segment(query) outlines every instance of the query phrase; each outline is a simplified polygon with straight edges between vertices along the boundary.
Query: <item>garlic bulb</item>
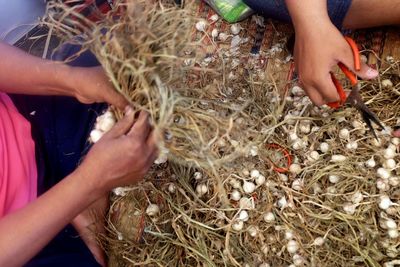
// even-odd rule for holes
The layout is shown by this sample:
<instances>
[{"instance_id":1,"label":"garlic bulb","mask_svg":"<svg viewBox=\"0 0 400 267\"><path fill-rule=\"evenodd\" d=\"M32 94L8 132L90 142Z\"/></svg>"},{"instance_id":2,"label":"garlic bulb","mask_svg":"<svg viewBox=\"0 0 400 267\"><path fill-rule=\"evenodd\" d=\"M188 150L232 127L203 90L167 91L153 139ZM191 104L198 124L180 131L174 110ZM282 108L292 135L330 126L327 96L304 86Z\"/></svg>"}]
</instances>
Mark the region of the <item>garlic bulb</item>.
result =
<instances>
[{"instance_id":1,"label":"garlic bulb","mask_svg":"<svg viewBox=\"0 0 400 267\"><path fill-rule=\"evenodd\" d=\"M380 197L379 208L380 208L384 210L385 210L392 206L393 204L393 203L389 197L385 195L383 195Z\"/></svg>"},{"instance_id":2,"label":"garlic bulb","mask_svg":"<svg viewBox=\"0 0 400 267\"><path fill-rule=\"evenodd\" d=\"M229 35L223 32L219 33L219 37L218 35L219 40L224 42L225 41L228 39Z\"/></svg>"},{"instance_id":3,"label":"garlic bulb","mask_svg":"<svg viewBox=\"0 0 400 267\"><path fill-rule=\"evenodd\" d=\"M195 26L198 31L204 32L206 28L207 24L205 20L201 20L197 22Z\"/></svg>"},{"instance_id":4,"label":"garlic bulb","mask_svg":"<svg viewBox=\"0 0 400 267\"><path fill-rule=\"evenodd\" d=\"M238 24L232 24L231 27L231 33L235 35L239 34L241 30L241 26Z\"/></svg>"},{"instance_id":5,"label":"garlic bulb","mask_svg":"<svg viewBox=\"0 0 400 267\"><path fill-rule=\"evenodd\" d=\"M256 185L254 183L245 181L243 183L243 191L248 194L250 194L254 192L256 188Z\"/></svg>"},{"instance_id":6,"label":"garlic bulb","mask_svg":"<svg viewBox=\"0 0 400 267\"><path fill-rule=\"evenodd\" d=\"M381 83L382 87L386 88L390 88L393 87L393 82L389 79L385 79L381 81Z\"/></svg>"},{"instance_id":7,"label":"garlic bulb","mask_svg":"<svg viewBox=\"0 0 400 267\"><path fill-rule=\"evenodd\" d=\"M354 204L358 204L358 203L362 202L363 198L364 198L362 193L358 191L356 192L351 196L351 200Z\"/></svg>"},{"instance_id":8,"label":"garlic bulb","mask_svg":"<svg viewBox=\"0 0 400 267\"><path fill-rule=\"evenodd\" d=\"M393 159L395 157L396 153L396 151L391 148L388 148L384 150L384 158L387 159Z\"/></svg>"},{"instance_id":9,"label":"garlic bulb","mask_svg":"<svg viewBox=\"0 0 400 267\"><path fill-rule=\"evenodd\" d=\"M245 222L248 221L249 217L248 212L246 210L242 210L242 212L241 210L238 216L238 219Z\"/></svg>"},{"instance_id":10,"label":"garlic bulb","mask_svg":"<svg viewBox=\"0 0 400 267\"><path fill-rule=\"evenodd\" d=\"M389 237L392 239L397 239L399 237L399 233L397 229L389 229L388 232Z\"/></svg>"},{"instance_id":11,"label":"garlic bulb","mask_svg":"<svg viewBox=\"0 0 400 267\"><path fill-rule=\"evenodd\" d=\"M295 96L296 96L300 97L305 95L305 92L301 87L297 86L293 86L291 89L291 93Z\"/></svg>"},{"instance_id":12,"label":"garlic bulb","mask_svg":"<svg viewBox=\"0 0 400 267\"><path fill-rule=\"evenodd\" d=\"M288 205L287 201L285 197L281 197L277 202L277 206L282 210L288 206Z\"/></svg>"},{"instance_id":13,"label":"garlic bulb","mask_svg":"<svg viewBox=\"0 0 400 267\"><path fill-rule=\"evenodd\" d=\"M240 189L242 188L241 184L237 179L233 178L232 178L229 180L229 184L235 189Z\"/></svg>"},{"instance_id":14,"label":"garlic bulb","mask_svg":"<svg viewBox=\"0 0 400 267\"><path fill-rule=\"evenodd\" d=\"M350 136L350 131L346 128L344 128L339 131L339 135L340 139L348 139Z\"/></svg>"},{"instance_id":15,"label":"garlic bulb","mask_svg":"<svg viewBox=\"0 0 400 267\"><path fill-rule=\"evenodd\" d=\"M265 222L269 223L275 221L275 216L272 212L268 212L264 214L263 218Z\"/></svg>"},{"instance_id":16,"label":"garlic bulb","mask_svg":"<svg viewBox=\"0 0 400 267\"><path fill-rule=\"evenodd\" d=\"M104 133L102 131L95 129L90 132L90 141L94 143L98 142L100 140Z\"/></svg>"},{"instance_id":17,"label":"garlic bulb","mask_svg":"<svg viewBox=\"0 0 400 267\"><path fill-rule=\"evenodd\" d=\"M352 215L355 213L357 205L356 204L348 203L344 205L343 208L343 209L347 214Z\"/></svg>"},{"instance_id":18,"label":"garlic bulb","mask_svg":"<svg viewBox=\"0 0 400 267\"><path fill-rule=\"evenodd\" d=\"M175 193L176 189L176 186L172 183L171 182L168 186L168 191L171 193Z\"/></svg>"},{"instance_id":19,"label":"garlic bulb","mask_svg":"<svg viewBox=\"0 0 400 267\"><path fill-rule=\"evenodd\" d=\"M255 205L254 207L254 202L252 198L242 197L239 202L239 207L242 209L254 209Z\"/></svg>"},{"instance_id":20,"label":"garlic bulb","mask_svg":"<svg viewBox=\"0 0 400 267\"><path fill-rule=\"evenodd\" d=\"M388 181L390 185L391 186L396 187L400 185L400 177L396 177L398 176L394 177L390 177Z\"/></svg>"},{"instance_id":21,"label":"garlic bulb","mask_svg":"<svg viewBox=\"0 0 400 267\"><path fill-rule=\"evenodd\" d=\"M304 124L300 124L299 129L301 133L308 134L311 132L311 127L310 123L302 123Z\"/></svg>"},{"instance_id":22,"label":"garlic bulb","mask_svg":"<svg viewBox=\"0 0 400 267\"><path fill-rule=\"evenodd\" d=\"M232 225L232 229L235 231L241 231L243 229L244 223L245 222L238 220L240 221L235 221Z\"/></svg>"},{"instance_id":23,"label":"garlic bulb","mask_svg":"<svg viewBox=\"0 0 400 267\"><path fill-rule=\"evenodd\" d=\"M377 189L379 189L381 191L386 191L390 189L389 185L387 181L388 180L378 179L377 180L376 185Z\"/></svg>"},{"instance_id":24,"label":"garlic bulb","mask_svg":"<svg viewBox=\"0 0 400 267\"><path fill-rule=\"evenodd\" d=\"M325 243L325 239L322 237L316 237L318 238L314 239L313 245L317 246L321 246Z\"/></svg>"},{"instance_id":25,"label":"garlic bulb","mask_svg":"<svg viewBox=\"0 0 400 267\"><path fill-rule=\"evenodd\" d=\"M257 236L258 232L258 230L256 226L249 226L248 230L247 228L247 232L248 232L250 236L255 237Z\"/></svg>"},{"instance_id":26,"label":"garlic bulb","mask_svg":"<svg viewBox=\"0 0 400 267\"><path fill-rule=\"evenodd\" d=\"M300 165L298 164L294 163L290 165L289 170L290 172L294 174L297 174L301 173L302 170Z\"/></svg>"},{"instance_id":27,"label":"garlic bulb","mask_svg":"<svg viewBox=\"0 0 400 267\"><path fill-rule=\"evenodd\" d=\"M255 180L256 184L259 186L263 185L264 184L266 180L265 176L261 175L259 175Z\"/></svg>"},{"instance_id":28,"label":"garlic bulb","mask_svg":"<svg viewBox=\"0 0 400 267\"><path fill-rule=\"evenodd\" d=\"M202 179L203 176L201 172L195 172L193 176L195 179L196 180L198 180Z\"/></svg>"},{"instance_id":29,"label":"garlic bulb","mask_svg":"<svg viewBox=\"0 0 400 267\"><path fill-rule=\"evenodd\" d=\"M106 115L107 113L101 116L105 116L98 122L98 127L101 131L106 132L107 132L112 129L112 128L116 123L116 122L115 118L111 115Z\"/></svg>"},{"instance_id":30,"label":"garlic bulb","mask_svg":"<svg viewBox=\"0 0 400 267\"><path fill-rule=\"evenodd\" d=\"M291 230L286 230L285 233L285 239L288 240L292 240L294 236L293 231Z\"/></svg>"},{"instance_id":31,"label":"garlic bulb","mask_svg":"<svg viewBox=\"0 0 400 267\"><path fill-rule=\"evenodd\" d=\"M288 252L292 254L296 253L298 251L299 247L297 241L293 240L290 240L287 245L286 247Z\"/></svg>"},{"instance_id":32,"label":"garlic bulb","mask_svg":"<svg viewBox=\"0 0 400 267\"><path fill-rule=\"evenodd\" d=\"M384 168L378 168L377 173L378 177L379 177L386 180L390 178L391 176L391 172L388 170Z\"/></svg>"},{"instance_id":33,"label":"garlic bulb","mask_svg":"<svg viewBox=\"0 0 400 267\"><path fill-rule=\"evenodd\" d=\"M318 161L320 157L320 154L316 151L311 151L309 155L308 159L312 161Z\"/></svg>"},{"instance_id":34,"label":"garlic bulb","mask_svg":"<svg viewBox=\"0 0 400 267\"><path fill-rule=\"evenodd\" d=\"M233 190L230 196L231 199L235 201L239 201L241 198L241 193L237 190Z\"/></svg>"},{"instance_id":35,"label":"garlic bulb","mask_svg":"<svg viewBox=\"0 0 400 267\"><path fill-rule=\"evenodd\" d=\"M202 196L206 194L208 192L208 188L207 185L203 184L198 184L196 187L196 192L198 196Z\"/></svg>"},{"instance_id":36,"label":"garlic bulb","mask_svg":"<svg viewBox=\"0 0 400 267\"><path fill-rule=\"evenodd\" d=\"M396 137L395 137L391 139L391 143L396 146L400 145L400 138Z\"/></svg>"},{"instance_id":37,"label":"garlic bulb","mask_svg":"<svg viewBox=\"0 0 400 267\"><path fill-rule=\"evenodd\" d=\"M256 178L260 176L260 172L258 170L254 169L255 170L252 170L250 174L251 178L255 179Z\"/></svg>"},{"instance_id":38,"label":"garlic bulb","mask_svg":"<svg viewBox=\"0 0 400 267\"><path fill-rule=\"evenodd\" d=\"M383 163L383 167L387 169L394 169L396 166L396 161L393 159L388 159Z\"/></svg>"},{"instance_id":39,"label":"garlic bulb","mask_svg":"<svg viewBox=\"0 0 400 267\"><path fill-rule=\"evenodd\" d=\"M388 218L385 223L386 227L389 229L397 229L397 225L395 221L393 219L389 218Z\"/></svg>"},{"instance_id":40,"label":"garlic bulb","mask_svg":"<svg viewBox=\"0 0 400 267\"><path fill-rule=\"evenodd\" d=\"M376 163L373 157L372 158L366 161L365 163L366 167L370 168L374 168L376 165Z\"/></svg>"},{"instance_id":41,"label":"garlic bulb","mask_svg":"<svg viewBox=\"0 0 400 267\"><path fill-rule=\"evenodd\" d=\"M220 17L216 14L212 15L209 19L213 22L216 22L219 18Z\"/></svg>"},{"instance_id":42,"label":"garlic bulb","mask_svg":"<svg viewBox=\"0 0 400 267\"><path fill-rule=\"evenodd\" d=\"M331 183L335 183L339 182L340 178L338 175L329 175L329 176L328 178Z\"/></svg>"},{"instance_id":43,"label":"garlic bulb","mask_svg":"<svg viewBox=\"0 0 400 267\"><path fill-rule=\"evenodd\" d=\"M293 264L296 266L303 266L304 264L304 259L301 255L297 254L294 254L292 260L293 258Z\"/></svg>"},{"instance_id":44,"label":"garlic bulb","mask_svg":"<svg viewBox=\"0 0 400 267\"><path fill-rule=\"evenodd\" d=\"M286 182L288 181L288 176L284 174L279 174L279 177L281 181Z\"/></svg>"},{"instance_id":45,"label":"garlic bulb","mask_svg":"<svg viewBox=\"0 0 400 267\"><path fill-rule=\"evenodd\" d=\"M211 35L213 38L217 38L219 34L218 29L214 28L211 33Z\"/></svg>"},{"instance_id":46,"label":"garlic bulb","mask_svg":"<svg viewBox=\"0 0 400 267\"><path fill-rule=\"evenodd\" d=\"M297 191L301 191L303 187L303 181L299 179L295 179L292 183L292 188Z\"/></svg>"},{"instance_id":47,"label":"garlic bulb","mask_svg":"<svg viewBox=\"0 0 400 267\"><path fill-rule=\"evenodd\" d=\"M322 153L327 153L329 150L329 144L325 142L323 142L321 143L319 148Z\"/></svg>"},{"instance_id":48,"label":"garlic bulb","mask_svg":"<svg viewBox=\"0 0 400 267\"><path fill-rule=\"evenodd\" d=\"M352 141L346 144L346 148L349 150L356 150L358 147L358 143L356 141Z\"/></svg>"},{"instance_id":49,"label":"garlic bulb","mask_svg":"<svg viewBox=\"0 0 400 267\"><path fill-rule=\"evenodd\" d=\"M158 205L154 204L150 204L147 208L146 210L146 214L149 216L153 216L157 215L160 211L160 209Z\"/></svg>"},{"instance_id":50,"label":"garlic bulb","mask_svg":"<svg viewBox=\"0 0 400 267\"><path fill-rule=\"evenodd\" d=\"M343 162L347 160L347 157L343 155L332 155L331 160L331 162L337 162L335 163L339 162Z\"/></svg>"}]
</instances>

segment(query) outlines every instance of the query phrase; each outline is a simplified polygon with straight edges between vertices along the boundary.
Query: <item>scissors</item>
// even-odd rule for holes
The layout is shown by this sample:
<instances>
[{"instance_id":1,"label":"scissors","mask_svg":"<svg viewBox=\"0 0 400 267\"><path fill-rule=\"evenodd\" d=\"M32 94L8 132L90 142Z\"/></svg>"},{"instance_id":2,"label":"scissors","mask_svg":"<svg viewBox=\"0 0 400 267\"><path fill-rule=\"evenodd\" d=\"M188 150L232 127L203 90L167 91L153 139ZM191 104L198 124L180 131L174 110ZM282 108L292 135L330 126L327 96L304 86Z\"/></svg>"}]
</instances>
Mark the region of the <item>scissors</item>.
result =
<instances>
[{"instance_id":1,"label":"scissors","mask_svg":"<svg viewBox=\"0 0 400 267\"><path fill-rule=\"evenodd\" d=\"M332 80L336 88L340 98L340 101L328 103L328 107L329 106L336 109L346 104L351 106L357 109L360 113L364 121L376 139L378 140L377 135L372 125L373 122L383 131L384 127L376 115L365 105L359 92L360 88L356 74L343 64L339 62L338 65L347 78L350 80L352 87L350 94L347 96L341 84L332 72L331 74ZM361 63L359 51L357 45L353 39L349 37L344 37L349 44L352 50L355 64L355 70L358 71L361 69Z\"/></svg>"}]
</instances>

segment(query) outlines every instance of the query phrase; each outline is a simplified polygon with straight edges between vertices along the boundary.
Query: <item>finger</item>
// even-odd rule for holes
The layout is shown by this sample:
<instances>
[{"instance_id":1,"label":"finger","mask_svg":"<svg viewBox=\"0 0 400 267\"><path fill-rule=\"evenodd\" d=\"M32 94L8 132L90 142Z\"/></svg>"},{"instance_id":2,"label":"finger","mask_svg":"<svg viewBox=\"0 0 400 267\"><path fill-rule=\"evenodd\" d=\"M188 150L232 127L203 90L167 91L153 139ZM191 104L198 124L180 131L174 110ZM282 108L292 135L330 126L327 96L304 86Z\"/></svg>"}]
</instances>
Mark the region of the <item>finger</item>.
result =
<instances>
[{"instance_id":1,"label":"finger","mask_svg":"<svg viewBox=\"0 0 400 267\"><path fill-rule=\"evenodd\" d=\"M316 90L319 92L322 97L324 102L327 103L336 102L340 100L340 98L336 88L333 82L330 74L328 74L325 78L318 82L316 86Z\"/></svg>"},{"instance_id":2,"label":"finger","mask_svg":"<svg viewBox=\"0 0 400 267\"><path fill-rule=\"evenodd\" d=\"M326 102L320 93L317 89L311 86L307 86L303 84L302 85L302 86L310 99L316 106L321 106L325 104L326 104Z\"/></svg>"},{"instance_id":3,"label":"finger","mask_svg":"<svg viewBox=\"0 0 400 267\"><path fill-rule=\"evenodd\" d=\"M122 110L129 104L128 100L120 93L113 89L109 89L105 91L108 93L104 96L106 102L113 105L119 109Z\"/></svg>"},{"instance_id":4,"label":"finger","mask_svg":"<svg viewBox=\"0 0 400 267\"><path fill-rule=\"evenodd\" d=\"M352 50L350 46L348 44L347 47L343 48L342 52L343 54L339 61L343 63L343 64L358 76L363 79L370 80L370 79L374 79L379 75L378 71L372 68L365 63L361 61L361 69L357 71L355 68L354 55Z\"/></svg>"},{"instance_id":5,"label":"finger","mask_svg":"<svg viewBox=\"0 0 400 267\"><path fill-rule=\"evenodd\" d=\"M118 121L112 129L103 136L106 137L106 136L113 137L118 137L127 133L131 128L134 123L135 119L134 120L135 114L131 106L126 106L125 111L125 116L119 121Z\"/></svg>"},{"instance_id":6,"label":"finger","mask_svg":"<svg viewBox=\"0 0 400 267\"><path fill-rule=\"evenodd\" d=\"M149 116L147 112L141 111L137 120L127 135L130 136L134 136L135 138L139 138L140 141L146 141L148 137L151 130L151 127L149 123Z\"/></svg>"}]
</instances>

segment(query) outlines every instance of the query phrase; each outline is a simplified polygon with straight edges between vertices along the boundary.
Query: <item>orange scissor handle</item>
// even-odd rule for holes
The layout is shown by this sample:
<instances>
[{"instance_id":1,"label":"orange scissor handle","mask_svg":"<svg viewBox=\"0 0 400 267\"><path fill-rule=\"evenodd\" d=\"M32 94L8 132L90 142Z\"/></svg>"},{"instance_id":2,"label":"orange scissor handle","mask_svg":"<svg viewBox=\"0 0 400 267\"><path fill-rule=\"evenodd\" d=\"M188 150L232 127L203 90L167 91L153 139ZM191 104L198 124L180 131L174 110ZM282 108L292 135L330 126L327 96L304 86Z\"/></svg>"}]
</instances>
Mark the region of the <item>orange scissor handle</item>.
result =
<instances>
[{"instance_id":1,"label":"orange scissor handle","mask_svg":"<svg viewBox=\"0 0 400 267\"><path fill-rule=\"evenodd\" d=\"M347 96L341 84L334 75L335 74L331 73L332 80L334 84L339 95L340 99L339 101L335 102L328 103L329 107L337 109L345 103ZM349 37L346 36L345 39L347 41L351 48L353 53L354 63L354 69L358 72L361 68L361 63L359 50L357 45L353 39ZM343 63L339 62L338 65L339 67L345 75L350 81L353 87L358 82L356 74L354 73L346 66Z\"/></svg>"}]
</instances>

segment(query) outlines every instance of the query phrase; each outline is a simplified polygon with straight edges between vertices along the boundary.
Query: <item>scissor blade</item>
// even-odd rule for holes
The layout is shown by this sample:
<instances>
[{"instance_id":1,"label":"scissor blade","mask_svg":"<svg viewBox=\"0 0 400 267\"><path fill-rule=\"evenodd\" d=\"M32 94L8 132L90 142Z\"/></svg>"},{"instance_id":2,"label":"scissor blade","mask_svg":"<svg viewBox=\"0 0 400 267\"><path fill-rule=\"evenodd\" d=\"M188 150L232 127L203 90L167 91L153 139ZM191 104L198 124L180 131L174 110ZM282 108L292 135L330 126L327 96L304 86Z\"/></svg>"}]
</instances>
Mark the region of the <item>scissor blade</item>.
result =
<instances>
[{"instance_id":1,"label":"scissor blade","mask_svg":"<svg viewBox=\"0 0 400 267\"><path fill-rule=\"evenodd\" d=\"M364 112L360 110L360 112L364 121L367 125L370 130L377 141L379 141L379 139L376 133L374 128L373 127L370 119L368 115Z\"/></svg>"}]
</instances>

